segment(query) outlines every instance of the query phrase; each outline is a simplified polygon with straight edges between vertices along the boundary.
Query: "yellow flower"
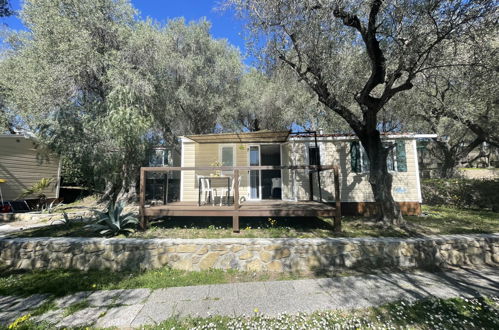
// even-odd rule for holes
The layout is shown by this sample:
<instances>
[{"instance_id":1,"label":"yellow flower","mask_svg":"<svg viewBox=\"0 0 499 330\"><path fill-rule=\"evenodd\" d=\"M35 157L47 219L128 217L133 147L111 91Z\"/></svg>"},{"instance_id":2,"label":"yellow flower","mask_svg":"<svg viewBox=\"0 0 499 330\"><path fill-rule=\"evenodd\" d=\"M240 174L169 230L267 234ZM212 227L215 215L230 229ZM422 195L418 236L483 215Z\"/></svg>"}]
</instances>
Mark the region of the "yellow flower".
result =
<instances>
[{"instance_id":1,"label":"yellow flower","mask_svg":"<svg viewBox=\"0 0 499 330\"><path fill-rule=\"evenodd\" d=\"M92 288L96 288L96 284L92 284Z\"/></svg>"},{"instance_id":2,"label":"yellow flower","mask_svg":"<svg viewBox=\"0 0 499 330\"><path fill-rule=\"evenodd\" d=\"M259 309L257 308L255 308L254 311L254 313L259 313Z\"/></svg>"},{"instance_id":3,"label":"yellow flower","mask_svg":"<svg viewBox=\"0 0 499 330\"><path fill-rule=\"evenodd\" d=\"M9 323L8 329L14 329L18 327L18 325L24 322L30 318L31 316L31 314L27 314L25 315L20 317L10 324Z\"/></svg>"}]
</instances>

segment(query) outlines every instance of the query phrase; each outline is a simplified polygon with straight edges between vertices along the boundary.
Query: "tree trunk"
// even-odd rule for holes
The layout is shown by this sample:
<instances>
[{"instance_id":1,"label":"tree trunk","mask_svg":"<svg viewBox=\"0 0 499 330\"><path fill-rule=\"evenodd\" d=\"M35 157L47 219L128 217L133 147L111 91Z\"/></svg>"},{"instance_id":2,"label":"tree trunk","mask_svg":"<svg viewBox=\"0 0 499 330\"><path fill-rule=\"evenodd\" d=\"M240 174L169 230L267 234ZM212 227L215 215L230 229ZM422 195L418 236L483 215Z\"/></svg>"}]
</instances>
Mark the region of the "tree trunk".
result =
<instances>
[{"instance_id":1,"label":"tree trunk","mask_svg":"<svg viewBox=\"0 0 499 330\"><path fill-rule=\"evenodd\" d=\"M110 180L106 180L106 186L104 192L100 198L98 202L101 203L107 202L114 201L115 193L116 189L115 184L111 181Z\"/></svg>"},{"instance_id":2,"label":"tree trunk","mask_svg":"<svg viewBox=\"0 0 499 330\"><path fill-rule=\"evenodd\" d=\"M375 201L377 205L378 220L387 225L401 226L404 222L399 206L394 200L392 194L392 184L393 180L392 176L387 169L387 158L389 150L383 146L379 132L375 130L375 133L364 135L360 138L362 144L368 155L370 163L369 183L370 183Z\"/></svg>"},{"instance_id":3,"label":"tree trunk","mask_svg":"<svg viewBox=\"0 0 499 330\"><path fill-rule=\"evenodd\" d=\"M456 167L457 163L456 156L452 154L449 152L444 152L444 157L443 162L440 169L440 177L443 178L451 178L455 176L456 172Z\"/></svg>"},{"instance_id":4,"label":"tree trunk","mask_svg":"<svg viewBox=\"0 0 499 330\"><path fill-rule=\"evenodd\" d=\"M121 189L118 194L116 200L119 201L123 201L127 204L131 203L135 203L138 199L138 196L136 186L137 182L135 178L131 178L129 184L125 184L125 180L122 181L124 181L122 185Z\"/></svg>"}]
</instances>

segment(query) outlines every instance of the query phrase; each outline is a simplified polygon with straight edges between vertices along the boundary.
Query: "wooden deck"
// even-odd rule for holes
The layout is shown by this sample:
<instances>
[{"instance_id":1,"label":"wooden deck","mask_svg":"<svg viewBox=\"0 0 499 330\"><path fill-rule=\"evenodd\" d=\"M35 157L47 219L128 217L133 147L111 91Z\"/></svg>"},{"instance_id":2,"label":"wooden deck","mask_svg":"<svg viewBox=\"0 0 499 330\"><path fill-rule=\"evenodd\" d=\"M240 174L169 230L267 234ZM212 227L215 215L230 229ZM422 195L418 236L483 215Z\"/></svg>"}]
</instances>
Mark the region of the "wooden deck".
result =
<instances>
[{"instance_id":1,"label":"wooden deck","mask_svg":"<svg viewBox=\"0 0 499 330\"><path fill-rule=\"evenodd\" d=\"M142 167L140 173L140 226L144 231L148 225L147 219L151 217L174 216L225 217L232 217L233 227L233 232L239 232L239 217L316 217L320 216L327 217L334 217L334 225L335 231L341 231L341 205L339 179L339 169L335 166L309 165L301 166L239 166L229 167L225 166L219 167ZM334 170L335 206L316 201L284 201L278 200L246 201L242 202L239 195L239 170L297 170L299 169L313 171ZM150 206L146 205L145 190L146 173L151 172L188 171L202 171L200 170L221 171L233 171L232 179L234 183L233 192L233 205L204 205L200 206L195 202L177 202L159 206Z\"/></svg>"},{"instance_id":2,"label":"wooden deck","mask_svg":"<svg viewBox=\"0 0 499 330\"><path fill-rule=\"evenodd\" d=\"M195 202L176 202L165 205L157 206L146 206L144 209L144 216L150 217L173 216L191 216L232 217L236 211L240 217L336 217L336 209L334 206L314 201L299 201L263 200L261 201L247 201L240 204L239 208L235 211L234 206L221 205L204 205L200 206Z\"/></svg>"}]
</instances>

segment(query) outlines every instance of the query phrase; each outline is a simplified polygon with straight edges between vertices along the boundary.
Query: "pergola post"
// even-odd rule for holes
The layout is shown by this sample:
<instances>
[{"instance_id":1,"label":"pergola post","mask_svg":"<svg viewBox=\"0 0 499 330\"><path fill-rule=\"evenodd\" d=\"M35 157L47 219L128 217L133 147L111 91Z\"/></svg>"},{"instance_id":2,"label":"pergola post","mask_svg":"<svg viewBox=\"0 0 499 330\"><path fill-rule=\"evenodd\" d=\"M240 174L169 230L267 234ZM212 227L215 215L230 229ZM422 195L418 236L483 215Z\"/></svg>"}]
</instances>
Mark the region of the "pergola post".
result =
<instances>
[{"instance_id":1,"label":"pergola post","mask_svg":"<svg viewBox=\"0 0 499 330\"><path fill-rule=\"evenodd\" d=\"M234 210L232 222L233 222L233 232L238 233L240 232L239 217L239 171L238 169L234 169L233 173L234 201Z\"/></svg>"},{"instance_id":2,"label":"pergola post","mask_svg":"<svg viewBox=\"0 0 499 330\"><path fill-rule=\"evenodd\" d=\"M335 200L335 204L336 204L335 208L334 227L334 231L337 232L341 232L342 228L341 217L341 201L340 190L339 173L339 169L336 165L333 169L334 177Z\"/></svg>"},{"instance_id":3,"label":"pergola post","mask_svg":"<svg viewBox=\"0 0 499 330\"><path fill-rule=\"evenodd\" d=\"M145 203L145 187L146 183L145 182L145 177L146 173L144 168L140 168L140 183L139 204L140 225L140 230L144 230L147 228L147 224L145 215L144 211Z\"/></svg>"}]
</instances>

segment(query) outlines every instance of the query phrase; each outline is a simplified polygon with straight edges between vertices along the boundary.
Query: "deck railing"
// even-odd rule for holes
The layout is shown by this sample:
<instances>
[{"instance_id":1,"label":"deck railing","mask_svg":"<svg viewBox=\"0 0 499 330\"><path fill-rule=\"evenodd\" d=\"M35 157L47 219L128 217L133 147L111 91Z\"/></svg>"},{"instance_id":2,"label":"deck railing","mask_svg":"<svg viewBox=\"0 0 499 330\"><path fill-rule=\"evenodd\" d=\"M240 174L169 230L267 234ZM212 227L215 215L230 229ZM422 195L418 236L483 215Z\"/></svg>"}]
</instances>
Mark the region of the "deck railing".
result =
<instances>
[{"instance_id":1,"label":"deck railing","mask_svg":"<svg viewBox=\"0 0 499 330\"><path fill-rule=\"evenodd\" d=\"M232 214L233 222L233 232L239 232L239 218L238 211L240 207L239 190L239 181L240 171L261 170L307 170L310 172L319 172L332 170L334 177L334 197L336 210L334 220L334 231L341 231L341 201L339 175L339 168L334 165L282 165L280 166L207 166L183 167L142 167L140 171L140 210L140 225L142 229L147 229L147 220L144 214L146 191L146 177L147 173L161 173L179 171L214 171L227 172L232 171L232 178L234 186L233 192L234 196L233 210Z\"/></svg>"}]
</instances>

